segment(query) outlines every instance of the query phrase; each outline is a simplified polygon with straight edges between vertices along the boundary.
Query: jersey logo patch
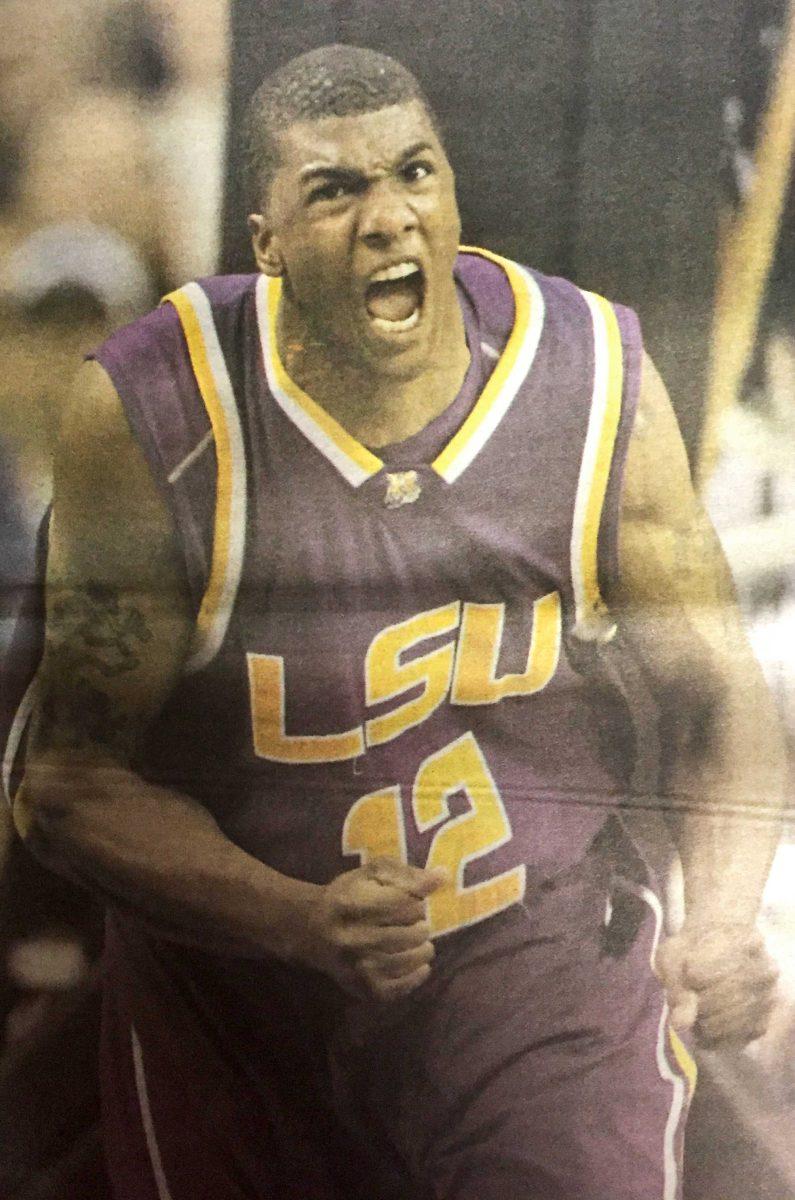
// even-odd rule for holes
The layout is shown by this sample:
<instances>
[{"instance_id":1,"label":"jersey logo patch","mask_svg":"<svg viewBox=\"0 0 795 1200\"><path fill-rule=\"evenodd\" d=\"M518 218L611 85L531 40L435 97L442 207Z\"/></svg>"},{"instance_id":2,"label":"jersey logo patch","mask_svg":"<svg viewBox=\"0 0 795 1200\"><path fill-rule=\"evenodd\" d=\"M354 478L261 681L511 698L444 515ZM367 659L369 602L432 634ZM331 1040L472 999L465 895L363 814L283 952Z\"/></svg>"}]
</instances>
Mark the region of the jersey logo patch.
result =
<instances>
[{"instance_id":1,"label":"jersey logo patch","mask_svg":"<svg viewBox=\"0 0 795 1200\"><path fill-rule=\"evenodd\" d=\"M384 505L389 508L394 509L410 503L414 503L421 495L421 488L417 471L411 470L403 472L386 473L387 487L384 497Z\"/></svg>"}]
</instances>

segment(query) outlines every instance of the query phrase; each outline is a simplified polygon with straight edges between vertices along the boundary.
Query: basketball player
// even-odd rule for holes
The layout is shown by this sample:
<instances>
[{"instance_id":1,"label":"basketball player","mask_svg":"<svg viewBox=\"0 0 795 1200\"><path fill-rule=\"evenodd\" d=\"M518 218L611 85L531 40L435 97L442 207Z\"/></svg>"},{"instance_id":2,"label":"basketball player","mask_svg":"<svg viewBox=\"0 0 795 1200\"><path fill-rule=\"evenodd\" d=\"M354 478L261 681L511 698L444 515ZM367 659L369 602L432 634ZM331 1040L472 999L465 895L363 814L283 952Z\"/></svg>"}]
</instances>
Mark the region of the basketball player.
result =
<instances>
[{"instance_id":1,"label":"basketball player","mask_svg":"<svg viewBox=\"0 0 795 1200\"><path fill-rule=\"evenodd\" d=\"M453 176L434 120L414 79L395 62L367 51L329 46L291 62L261 87L251 106L254 276L214 278L176 291L160 309L114 335L81 371L64 422L49 550L47 644L39 676L22 709L37 711L15 818L31 847L108 899L103 1080L109 1162L119 1200L355 1196L450 1200L671 1200L680 1195L682 1124L694 1078L688 1027L709 1044L744 1043L764 1030L774 979L754 922L774 844L784 767L770 702L741 632L722 555L694 497L674 417L630 311L482 250L460 250ZM659 949L661 911L646 870L615 815L632 801L633 729L619 674L628 654L638 659L659 700L665 757L657 803L670 814L685 872L687 914L682 930Z\"/></svg>"}]
</instances>

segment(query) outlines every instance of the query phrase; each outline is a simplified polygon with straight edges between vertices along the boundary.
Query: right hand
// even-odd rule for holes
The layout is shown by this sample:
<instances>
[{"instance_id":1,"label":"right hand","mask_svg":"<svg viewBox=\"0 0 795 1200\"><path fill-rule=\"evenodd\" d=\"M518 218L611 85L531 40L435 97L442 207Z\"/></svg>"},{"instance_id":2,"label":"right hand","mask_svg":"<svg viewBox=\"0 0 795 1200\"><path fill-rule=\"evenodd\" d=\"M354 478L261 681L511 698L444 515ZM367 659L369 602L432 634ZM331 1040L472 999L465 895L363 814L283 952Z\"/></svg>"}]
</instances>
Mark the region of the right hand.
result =
<instances>
[{"instance_id":1,"label":"right hand","mask_svg":"<svg viewBox=\"0 0 795 1200\"><path fill-rule=\"evenodd\" d=\"M668 993L672 1025L679 1029L692 1027L700 1044L706 1048L739 1047L764 1035L775 1001L778 972L768 953L762 934L754 927L742 922L715 921L701 924L687 920L681 931L662 944L657 953L655 968Z\"/></svg>"},{"instance_id":2,"label":"right hand","mask_svg":"<svg viewBox=\"0 0 795 1200\"><path fill-rule=\"evenodd\" d=\"M305 957L307 964L328 974L345 990L356 995L388 1001L407 995L428 977L435 952L431 941L425 899L447 880L446 873L438 870L425 870L387 858L374 858L361 867L342 874L318 890L309 918L309 949Z\"/></svg>"}]
</instances>

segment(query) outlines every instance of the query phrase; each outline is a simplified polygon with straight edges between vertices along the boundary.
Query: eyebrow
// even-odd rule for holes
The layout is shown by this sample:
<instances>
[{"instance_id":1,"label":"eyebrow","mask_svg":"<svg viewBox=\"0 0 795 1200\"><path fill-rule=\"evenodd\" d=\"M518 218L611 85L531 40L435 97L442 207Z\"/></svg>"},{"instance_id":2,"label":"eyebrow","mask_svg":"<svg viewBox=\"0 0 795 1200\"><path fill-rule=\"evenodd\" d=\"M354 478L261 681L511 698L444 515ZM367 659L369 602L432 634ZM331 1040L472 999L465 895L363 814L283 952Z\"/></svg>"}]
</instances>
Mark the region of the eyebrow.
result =
<instances>
[{"instance_id":1,"label":"eyebrow","mask_svg":"<svg viewBox=\"0 0 795 1200\"><path fill-rule=\"evenodd\" d=\"M361 172L354 168L346 167L316 165L304 167L301 171L299 176L301 183L307 183L320 178L326 178L334 180L355 180L361 178Z\"/></svg>"},{"instance_id":2,"label":"eyebrow","mask_svg":"<svg viewBox=\"0 0 795 1200\"><path fill-rule=\"evenodd\" d=\"M395 165L401 166L419 154L425 152L433 152L433 147L428 141L421 141L414 144L401 154Z\"/></svg>"},{"instance_id":3,"label":"eyebrow","mask_svg":"<svg viewBox=\"0 0 795 1200\"><path fill-rule=\"evenodd\" d=\"M333 181L352 182L362 179L364 173L357 168L353 167L316 164L310 164L301 170L299 177L301 183L308 183L321 178ZM421 152L433 151L432 145L426 141L421 141L412 145L400 154L394 165L397 170Z\"/></svg>"}]
</instances>

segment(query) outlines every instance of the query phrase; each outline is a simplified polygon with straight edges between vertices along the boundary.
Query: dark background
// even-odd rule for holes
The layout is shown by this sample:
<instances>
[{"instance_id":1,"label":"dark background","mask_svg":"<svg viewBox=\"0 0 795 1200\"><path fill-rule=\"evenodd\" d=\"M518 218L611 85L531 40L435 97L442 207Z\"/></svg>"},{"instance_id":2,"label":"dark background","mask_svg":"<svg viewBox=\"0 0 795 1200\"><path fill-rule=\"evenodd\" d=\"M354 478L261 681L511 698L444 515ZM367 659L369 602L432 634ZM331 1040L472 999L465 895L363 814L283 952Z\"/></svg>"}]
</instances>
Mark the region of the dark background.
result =
<instances>
[{"instance_id":1,"label":"dark background","mask_svg":"<svg viewBox=\"0 0 795 1200\"><path fill-rule=\"evenodd\" d=\"M457 173L465 241L485 246L553 274L562 274L639 310L648 347L669 386L691 454L696 450L706 378L724 153L722 101L757 64L758 50L746 36L749 4L731 0L463 0L444 6L416 0L395 0L387 6L372 0L236 0L232 9L231 117L224 224L223 270L251 270L236 132L249 96L264 75L294 55L326 42L346 41L390 53L416 73L444 124L449 154ZM778 8L768 0L753 7Z\"/></svg>"}]
</instances>

